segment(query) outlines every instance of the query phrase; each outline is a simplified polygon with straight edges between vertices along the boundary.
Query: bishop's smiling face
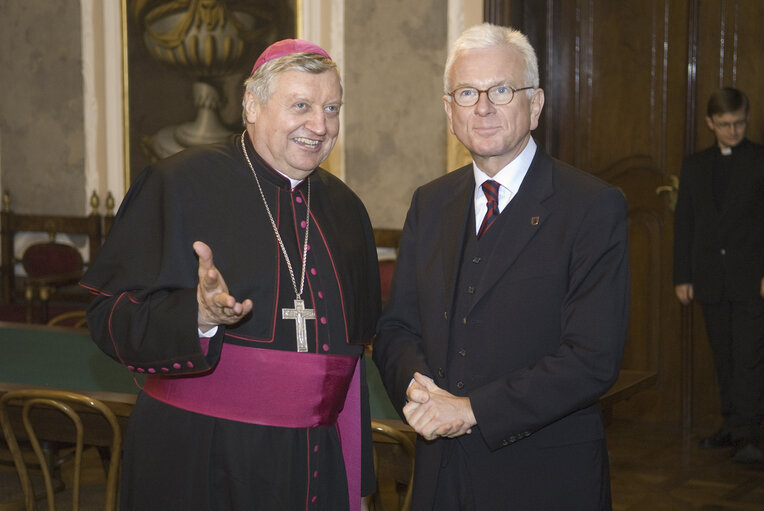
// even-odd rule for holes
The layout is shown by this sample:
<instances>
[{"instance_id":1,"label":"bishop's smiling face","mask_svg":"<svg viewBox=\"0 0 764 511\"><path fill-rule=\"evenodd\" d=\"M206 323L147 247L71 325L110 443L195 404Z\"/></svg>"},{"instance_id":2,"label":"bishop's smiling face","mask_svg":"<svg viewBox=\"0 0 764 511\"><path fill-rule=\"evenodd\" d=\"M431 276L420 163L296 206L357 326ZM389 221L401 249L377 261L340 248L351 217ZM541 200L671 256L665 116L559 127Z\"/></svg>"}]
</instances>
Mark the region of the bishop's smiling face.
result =
<instances>
[{"instance_id":1,"label":"bishop's smiling face","mask_svg":"<svg viewBox=\"0 0 764 511\"><path fill-rule=\"evenodd\" d=\"M245 108L247 123L247 129L255 149L262 158L275 169L294 179L304 179L323 161L327 158L335 143L339 132L339 118L342 96L339 77L336 72L329 71L318 74L302 71L293 70L284 72L275 77L273 85L274 92L266 104L262 105L252 93L246 92Z\"/></svg>"}]
</instances>

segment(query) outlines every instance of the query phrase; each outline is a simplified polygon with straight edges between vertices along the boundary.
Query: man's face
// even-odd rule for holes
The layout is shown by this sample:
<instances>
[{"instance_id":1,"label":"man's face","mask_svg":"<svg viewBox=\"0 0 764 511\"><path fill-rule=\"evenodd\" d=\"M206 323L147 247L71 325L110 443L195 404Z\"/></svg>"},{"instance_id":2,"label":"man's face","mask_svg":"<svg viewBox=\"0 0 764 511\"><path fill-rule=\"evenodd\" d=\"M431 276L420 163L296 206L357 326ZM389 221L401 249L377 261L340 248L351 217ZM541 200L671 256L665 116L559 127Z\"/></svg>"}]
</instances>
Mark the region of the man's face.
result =
<instances>
[{"instance_id":1,"label":"man's face","mask_svg":"<svg viewBox=\"0 0 764 511\"><path fill-rule=\"evenodd\" d=\"M491 103L485 93L481 93L477 103L469 107L463 107L456 104L450 96L444 95L444 107L449 120L451 130L470 152L480 169L492 176L520 154L529 140L531 131L537 127L544 100L543 90L535 89L530 99L525 91L517 92L509 104L497 106ZM530 85L524 82L525 64L519 52L511 48L498 46L489 48L464 51L455 61L451 70L451 86L454 90L461 87L473 87L481 91L497 85L507 85L516 89Z\"/></svg>"},{"instance_id":2,"label":"man's face","mask_svg":"<svg viewBox=\"0 0 764 511\"><path fill-rule=\"evenodd\" d=\"M747 116L744 109L733 112L729 112L721 114L715 114L710 117L706 117L706 121L709 128L714 134L720 148L730 147L734 147L741 143L745 137L747 126Z\"/></svg>"},{"instance_id":3,"label":"man's face","mask_svg":"<svg viewBox=\"0 0 764 511\"><path fill-rule=\"evenodd\" d=\"M265 105L261 105L253 94L246 92L245 112L247 121L247 130L259 155L275 169L294 179L304 179L329 155L336 141L339 131L339 115L341 104L341 91L339 78L335 72L329 71L318 74L294 70L282 73L274 79L274 93Z\"/></svg>"}]
</instances>

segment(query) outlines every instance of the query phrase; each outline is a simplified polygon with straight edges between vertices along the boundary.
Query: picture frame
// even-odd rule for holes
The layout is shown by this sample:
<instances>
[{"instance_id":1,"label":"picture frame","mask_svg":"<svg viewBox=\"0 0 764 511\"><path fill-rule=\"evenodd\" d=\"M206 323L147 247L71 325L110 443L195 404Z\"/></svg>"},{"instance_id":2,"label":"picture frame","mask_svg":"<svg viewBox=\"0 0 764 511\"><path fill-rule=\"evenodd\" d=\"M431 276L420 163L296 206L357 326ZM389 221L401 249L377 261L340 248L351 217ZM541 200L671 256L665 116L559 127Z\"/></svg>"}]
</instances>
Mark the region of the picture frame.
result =
<instances>
[{"instance_id":1,"label":"picture frame","mask_svg":"<svg viewBox=\"0 0 764 511\"><path fill-rule=\"evenodd\" d=\"M122 53L125 190L149 164L187 146L190 142L181 136L184 124L186 133L198 133L200 115L206 117L200 122L208 122L211 112L200 113L199 103L217 102L218 128L233 133L241 129L241 104L242 84L254 59L263 49L276 40L296 36L301 2L296 0L121 0L122 15ZM222 47L234 41L224 60L219 57ZM206 91L200 100L198 91L200 87ZM217 93L218 100L208 99Z\"/></svg>"}]
</instances>

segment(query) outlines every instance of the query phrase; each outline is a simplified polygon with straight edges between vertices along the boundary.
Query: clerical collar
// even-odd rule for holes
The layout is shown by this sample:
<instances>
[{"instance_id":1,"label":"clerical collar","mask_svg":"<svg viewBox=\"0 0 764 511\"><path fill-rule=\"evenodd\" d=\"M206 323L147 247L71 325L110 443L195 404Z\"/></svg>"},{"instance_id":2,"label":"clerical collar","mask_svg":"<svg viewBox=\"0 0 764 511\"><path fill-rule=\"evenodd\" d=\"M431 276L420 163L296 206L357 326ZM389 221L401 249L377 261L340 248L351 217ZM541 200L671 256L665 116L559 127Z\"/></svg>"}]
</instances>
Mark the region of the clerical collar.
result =
<instances>
[{"instance_id":1,"label":"clerical collar","mask_svg":"<svg viewBox=\"0 0 764 511\"><path fill-rule=\"evenodd\" d=\"M246 149L253 158L254 162L261 168L265 170L264 177L278 186L283 187L289 187L290 190L294 190L304 180L297 180L290 177L278 170L274 168L263 159L255 149L248 135L242 134L245 143Z\"/></svg>"},{"instance_id":2,"label":"clerical collar","mask_svg":"<svg viewBox=\"0 0 764 511\"><path fill-rule=\"evenodd\" d=\"M520 154L492 177L491 177L479 168L473 160L473 172L476 186L475 191L476 197L483 196L481 186L484 181L491 179L498 182L502 186L511 192L510 198L517 193L535 155L537 146L532 136L530 137L526 146Z\"/></svg>"},{"instance_id":3,"label":"clerical collar","mask_svg":"<svg viewBox=\"0 0 764 511\"><path fill-rule=\"evenodd\" d=\"M291 189L295 189L303 180L297 180L285 175L286 174L281 173L280 171L276 170L278 172L283 176L289 180L291 184Z\"/></svg>"},{"instance_id":4,"label":"clerical collar","mask_svg":"<svg viewBox=\"0 0 764 511\"><path fill-rule=\"evenodd\" d=\"M720 150L719 151L722 156L731 156L735 152L736 152L745 145L746 145L748 141L745 137L740 143L735 146L728 146L721 148L717 143L716 147Z\"/></svg>"}]
</instances>

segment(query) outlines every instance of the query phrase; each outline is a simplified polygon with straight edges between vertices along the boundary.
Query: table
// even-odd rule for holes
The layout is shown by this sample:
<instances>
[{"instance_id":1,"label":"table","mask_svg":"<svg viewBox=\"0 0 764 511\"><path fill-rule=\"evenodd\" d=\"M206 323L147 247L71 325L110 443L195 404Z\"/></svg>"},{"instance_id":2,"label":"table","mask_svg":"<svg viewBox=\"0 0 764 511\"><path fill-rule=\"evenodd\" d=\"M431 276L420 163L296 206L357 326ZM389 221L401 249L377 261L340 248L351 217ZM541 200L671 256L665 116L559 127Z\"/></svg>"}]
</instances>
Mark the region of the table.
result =
<instances>
[{"instance_id":1,"label":"table","mask_svg":"<svg viewBox=\"0 0 764 511\"><path fill-rule=\"evenodd\" d=\"M135 403L138 389L131 373L99 350L86 331L70 328L0 322L0 395L13 390L33 388L52 388L82 393L102 401L113 410L123 431ZM64 441L73 438L73 430L68 420L54 410L37 410L41 420L35 422L39 431L40 438L53 441ZM83 413L88 444L101 446L109 445L111 438L107 423L94 412ZM20 413L16 414L11 410L12 421L20 427Z\"/></svg>"},{"instance_id":2,"label":"table","mask_svg":"<svg viewBox=\"0 0 764 511\"><path fill-rule=\"evenodd\" d=\"M125 425L135 403L138 391L138 383L142 383L141 375L136 375L103 353L94 343L86 331L72 328L0 322L0 395L8 391L25 388L54 388L83 393L102 401L114 411L121 424ZM367 356L366 363L370 395L371 416L402 428L409 428L404 425L387 396L376 367ZM51 431L51 436L63 436Z\"/></svg>"}]
</instances>

